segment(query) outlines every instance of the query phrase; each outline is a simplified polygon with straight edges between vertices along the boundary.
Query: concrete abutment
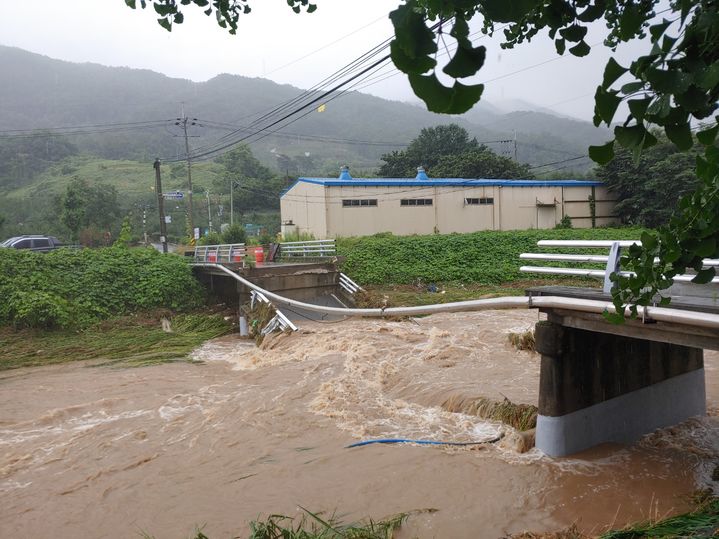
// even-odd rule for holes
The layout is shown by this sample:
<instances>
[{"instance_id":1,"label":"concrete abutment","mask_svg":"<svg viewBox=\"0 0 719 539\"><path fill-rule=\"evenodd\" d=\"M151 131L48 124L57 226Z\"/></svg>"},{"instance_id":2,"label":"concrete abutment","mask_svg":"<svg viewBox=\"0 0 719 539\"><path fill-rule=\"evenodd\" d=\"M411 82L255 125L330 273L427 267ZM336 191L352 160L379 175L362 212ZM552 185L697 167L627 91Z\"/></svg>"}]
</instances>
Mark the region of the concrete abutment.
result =
<instances>
[{"instance_id":1,"label":"concrete abutment","mask_svg":"<svg viewBox=\"0 0 719 539\"><path fill-rule=\"evenodd\" d=\"M629 443L658 428L676 424L691 417L706 414L703 349L575 328L544 320L536 325L535 335L537 352L541 354L539 409L536 446L551 457L569 455L599 444L609 442Z\"/></svg>"}]
</instances>

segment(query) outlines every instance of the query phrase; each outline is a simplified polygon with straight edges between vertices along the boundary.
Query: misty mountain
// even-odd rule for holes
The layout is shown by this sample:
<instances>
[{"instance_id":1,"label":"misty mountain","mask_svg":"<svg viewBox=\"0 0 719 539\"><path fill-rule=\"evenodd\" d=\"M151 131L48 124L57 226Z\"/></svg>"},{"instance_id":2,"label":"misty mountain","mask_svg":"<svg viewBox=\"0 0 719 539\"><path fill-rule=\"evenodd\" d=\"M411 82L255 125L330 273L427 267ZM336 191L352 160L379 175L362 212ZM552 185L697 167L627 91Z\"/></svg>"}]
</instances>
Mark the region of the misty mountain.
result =
<instances>
[{"instance_id":1,"label":"misty mountain","mask_svg":"<svg viewBox=\"0 0 719 539\"><path fill-rule=\"evenodd\" d=\"M7 140L7 131L34 129L121 124L106 128L92 128L90 133L69 135L64 137L81 152L105 158L150 161L156 157L168 158L184 156L184 141L181 130L175 123L183 105L188 116L197 120L190 130L190 145L198 152L231 133L230 142L252 134L256 129L251 123L263 114L302 94L303 90L267 80L224 74L203 83L173 78L147 70L65 62L15 48L0 46L0 67L6 81L0 88L0 130ZM412 104L388 100L356 92L348 92L337 98L322 100L306 110L309 114L276 133L264 133L246 139L259 159L270 166L282 169L291 157L301 157L305 170L296 170L300 174L330 173L345 162L356 170L370 172L375 169L382 154L401 147L417 135L421 128L455 121L498 153L513 155L514 142L493 142L517 138L517 153L520 161L541 164L584 154L588 145L604 142L608 134L589 123L538 110L523 110L506 113L502 107L483 102L465 115L452 117L434 114ZM129 123L159 121L157 126L145 128ZM258 126L263 127L282 116L278 114ZM324 113L314 110L319 103L327 104ZM586 168L587 161L578 161L575 170ZM269 130L278 130L281 123Z\"/></svg>"}]
</instances>

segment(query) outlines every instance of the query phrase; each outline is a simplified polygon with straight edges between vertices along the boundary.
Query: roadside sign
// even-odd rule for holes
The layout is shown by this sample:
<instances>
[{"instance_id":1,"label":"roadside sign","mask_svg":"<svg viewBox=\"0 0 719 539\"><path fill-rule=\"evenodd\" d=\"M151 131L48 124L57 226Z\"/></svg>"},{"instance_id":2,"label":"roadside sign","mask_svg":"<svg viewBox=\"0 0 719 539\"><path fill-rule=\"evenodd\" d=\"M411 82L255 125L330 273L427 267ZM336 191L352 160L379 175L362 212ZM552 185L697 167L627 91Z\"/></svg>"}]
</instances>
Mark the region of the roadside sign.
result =
<instances>
[{"instance_id":1,"label":"roadside sign","mask_svg":"<svg viewBox=\"0 0 719 539\"><path fill-rule=\"evenodd\" d=\"M165 222L166 224L170 224L172 221L172 216L170 215L166 215L165 218Z\"/></svg>"},{"instance_id":2,"label":"roadside sign","mask_svg":"<svg viewBox=\"0 0 719 539\"><path fill-rule=\"evenodd\" d=\"M163 193L163 198L166 199L176 200L180 200L184 198L184 193L181 191L173 191L171 192Z\"/></svg>"},{"instance_id":3,"label":"roadside sign","mask_svg":"<svg viewBox=\"0 0 719 539\"><path fill-rule=\"evenodd\" d=\"M196 227L194 229L194 239L197 240L200 238L200 228Z\"/></svg>"}]
</instances>

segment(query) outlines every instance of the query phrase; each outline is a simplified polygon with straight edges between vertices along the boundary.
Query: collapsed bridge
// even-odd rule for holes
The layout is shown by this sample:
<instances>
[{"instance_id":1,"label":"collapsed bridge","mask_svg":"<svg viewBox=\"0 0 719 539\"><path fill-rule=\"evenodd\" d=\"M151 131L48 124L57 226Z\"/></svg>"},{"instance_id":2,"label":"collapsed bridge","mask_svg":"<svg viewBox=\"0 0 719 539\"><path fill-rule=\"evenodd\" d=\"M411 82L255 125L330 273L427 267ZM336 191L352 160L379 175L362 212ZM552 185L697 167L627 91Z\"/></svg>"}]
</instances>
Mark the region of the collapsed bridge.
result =
<instances>
[{"instance_id":1,"label":"collapsed bridge","mask_svg":"<svg viewBox=\"0 0 719 539\"><path fill-rule=\"evenodd\" d=\"M310 313L317 317L395 317L424 315L437 313L502 309L535 308L547 314L547 320L538 323L535 331L537 350L541 355L539 410L536 438L538 448L550 456L566 456L605 442L629 443L656 429L678 423L690 417L706 415L703 349L719 350L719 277L707 285L691 285L692 275L678 276L670 307L642 307L640 320L628 320L622 325L611 324L603 314L616 311L611 301L611 274L622 270L619 266L621 249L637 242L539 242L539 247L555 247L610 250L609 255L525 253L521 258L569 263L571 268L524 266L521 271L599 277L605 279L605 288L539 287L528 289L526 297L505 297L412 307L351 308L352 296L359 288L336 269L333 245L319 241L304 254L326 256L326 261L294 261L275 266L286 278L264 273L251 273L258 268L239 268L221 260L219 248L215 257L200 253L195 255L195 265L214 287L219 286L212 279L224 279L222 287L235 290L238 298L258 294L284 311ZM312 287L307 275L314 275L315 286L313 303L301 299ZM607 265L603 270L575 267L579 263ZM306 282L306 287L289 285L295 279ZM719 266L718 260L705 260L705 266ZM289 247L287 254L291 253L300 251L299 247ZM292 269L292 264L305 267Z\"/></svg>"}]
</instances>

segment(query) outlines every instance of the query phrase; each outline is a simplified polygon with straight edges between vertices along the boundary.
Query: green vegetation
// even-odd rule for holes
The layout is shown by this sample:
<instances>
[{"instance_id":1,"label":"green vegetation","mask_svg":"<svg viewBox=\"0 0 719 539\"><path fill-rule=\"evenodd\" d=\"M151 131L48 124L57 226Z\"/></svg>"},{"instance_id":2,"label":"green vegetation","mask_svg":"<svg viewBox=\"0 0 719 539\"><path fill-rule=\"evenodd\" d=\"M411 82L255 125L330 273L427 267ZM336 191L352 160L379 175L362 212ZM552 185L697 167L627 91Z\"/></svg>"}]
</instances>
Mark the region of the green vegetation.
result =
<instances>
[{"instance_id":1,"label":"green vegetation","mask_svg":"<svg viewBox=\"0 0 719 539\"><path fill-rule=\"evenodd\" d=\"M538 252L536 242L541 239L636 239L641 233L641 229L632 228L602 229L541 230L511 231L485 231L467 234L419 236L394 236L388 233L367 237L337 239L338 254L344 256L343 271L362 284L377 284L388 285L397 284L453 282L458 283L475 283L479 285L496 285L519 279L528 275L519 273L519 268L522 264L518 256L523 252Z\"/></svg>"},{"instance_id":2,"label":"green vegetation","mask_svg":"<svg viewBox=\"0 0 719 539\"><path fill-rule=\"evenodd\" d=\"M232 325L220 314L183 314L173 315L168 311L159 311L154 313L118 318L98 323L80 331L59 330L50 332L34 329L16 330L8 327L0 328L0 340L4 343L0 350L0 370L87 360L99 365L131 366L135 367L183 359L194 349L205 341L231 332ZM163 329L163 319L168 321Z\"/></svg>"},{"instance_id":3,"label":"green vegetation","mask_svg":"<svg viewBox=\"0 0 719 539\"><path fill-rule=\"evenodd\" d=\"M532 405L524 404L515 404L506 398L502 401L498 402L484 397L468 398L452 396L442 404L442 408L450 412L467 414L504 423L520 431L526 431L536 427L538 408Z\"/></svg>"},{"instance_id":4,"label":"green vegetation","mask_svg":"<svg viewBox=\"0 0 719 539\"><path fill-rule=\"evenodd\" d=\"M516 349L520 350L535 351L535 344L536 346L534 331L532 330L528 330L523 332L510 332L508 335L508 340Z\"/></svg>"},{"instance_id":5,"label":"green vegetation","mask_svg":"<svg viewBox=\"0 0 719 539\"><path fill-rule=\"evenodd\" d=\"M423 166L432 177L455 178L532 178L528 165L521 165L506 157L499 156L485 146L479 144L476 138L471 138L467 130L455 123L422 129L419 135L413 139L405 150L392 152L381 157L384 162L379 169L378 176L394 178L415 177L418 166Z\"/></svg>"},{"instance_id":6,"label":"green vegetation","mask_svg":"<svg viewBox=\"0 0 719 539\"><path fill-rule=\"evenodd\" d=\"M377 522L370 520L363 522L344 524L334 516L324 519L318 514L303 509L306 514L299 519L281 515L271 515L264 521L254 521L250 523L250 532L249 539L391 539L394 535L394 531L400 528L409 516L408 514L401 514Z\"/></svg>"},{"instance_id":7,"label":"green vegetation","mask_svg":"<svg viewBox=\"0 0 719 539\"><path fill-rule=\"evenodd\" d=\"M619 149L611 161L597 169L597 178L606 183L609 189L618 199L615 210L624 223L654 228L668 223L681 197L696 189L698 181L695 173L696 159L700 153L699 147L687 152L682 152L672 143L657 132L658 144L644 151L637 160L628 149Z\"/></svg>"},{"instance_id":8,"label":"green vegetation","mask_svg":"<svg viewBox=\"0 0 719 539\"><path fill-rule=\"evenodd\" d=\"M0 306L0 325L12 325L18 328L28 327L43 328L82 328L103 319L155 308L165 308L181 311L201 306L203 299L203 290L192 274L190 266L183 258L172 255L163 255L152 249L128 249L115 247L99 249L62 249L45 254L13 249L0 249L0 297L4 298Z\"/></svg>"}]
</instances>

